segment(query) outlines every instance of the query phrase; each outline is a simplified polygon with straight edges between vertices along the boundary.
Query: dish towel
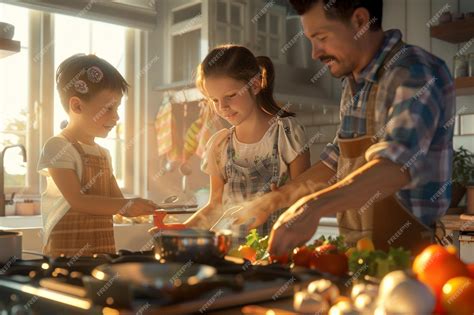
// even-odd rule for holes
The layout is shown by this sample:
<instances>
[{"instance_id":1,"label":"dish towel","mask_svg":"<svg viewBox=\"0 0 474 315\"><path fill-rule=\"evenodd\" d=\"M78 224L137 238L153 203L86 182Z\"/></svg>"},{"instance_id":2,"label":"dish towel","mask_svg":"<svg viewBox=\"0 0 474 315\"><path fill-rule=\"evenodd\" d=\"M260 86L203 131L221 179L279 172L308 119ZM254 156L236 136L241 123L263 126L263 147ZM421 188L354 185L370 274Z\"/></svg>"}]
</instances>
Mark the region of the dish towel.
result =
<instances>
[{"instance_id":1,"label":"dish towel","mask_svg":"<svg viewBox=\"0 0 474 315\"><path fill-rule=\"evenodd\" d=\"M197 147L195 152L198 157L202 158L206 150L206 146L208 141L215 133L224 128L223 124L221 122L219 117L212 109L209 105L202 102L203 106L202 115L202 126L200 131L197 136L198 142Z\"/></svg>"},{"instance_id":2,"label":"dish towel","mask_svg":"<svg viewBox=\"0 0 474 315\"><path fill-rule=\"evenodd\" d=\"M163 105L162 105L156 116L155 125L156 136L157 142L158 156L164 155L168 153L172 150L173 146L173 136L172 131L173 131L172 106L169 102Z\"/></svg>"}]
</instances>

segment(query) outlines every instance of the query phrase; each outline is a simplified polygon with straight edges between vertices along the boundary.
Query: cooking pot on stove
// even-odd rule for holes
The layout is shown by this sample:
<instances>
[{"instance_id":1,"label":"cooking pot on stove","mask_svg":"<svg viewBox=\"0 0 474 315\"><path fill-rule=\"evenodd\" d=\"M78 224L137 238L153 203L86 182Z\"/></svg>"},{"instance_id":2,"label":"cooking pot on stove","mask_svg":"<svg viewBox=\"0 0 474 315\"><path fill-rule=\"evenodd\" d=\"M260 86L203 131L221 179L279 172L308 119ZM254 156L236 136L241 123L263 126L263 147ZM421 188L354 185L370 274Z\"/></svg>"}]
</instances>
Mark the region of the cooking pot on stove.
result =
<instances>
[{"instance_id":1,"label":"cooking pot on stove","mask_svg":"<svg viewBox=\"0 0 474 315\"><path fill-rule=\"evenodd\" d=\"M13 231L6 231L0 230L0 265L6 264L10 261L15 261L13 260L21 259L22 249L22 233Z\"/></svg>"},{"instance_id":2,"label":"cooking pot on stove","mask_svg":"<svg viewBox=\"0 0 474 315\"><path fill-rule=\"evenodd\" d=\"M201 229L196 229L188 228L183 224L164 224L163 220L166 215L166 211L156 210L154 216L155 227L148 232L153 236L155 245L154 250L157 258L169 261L188 262L188 261L204 263L211 259L220 258L226 255L232 245L232 232L229 230L212 231Z\"/></svg>"}]
</instances>

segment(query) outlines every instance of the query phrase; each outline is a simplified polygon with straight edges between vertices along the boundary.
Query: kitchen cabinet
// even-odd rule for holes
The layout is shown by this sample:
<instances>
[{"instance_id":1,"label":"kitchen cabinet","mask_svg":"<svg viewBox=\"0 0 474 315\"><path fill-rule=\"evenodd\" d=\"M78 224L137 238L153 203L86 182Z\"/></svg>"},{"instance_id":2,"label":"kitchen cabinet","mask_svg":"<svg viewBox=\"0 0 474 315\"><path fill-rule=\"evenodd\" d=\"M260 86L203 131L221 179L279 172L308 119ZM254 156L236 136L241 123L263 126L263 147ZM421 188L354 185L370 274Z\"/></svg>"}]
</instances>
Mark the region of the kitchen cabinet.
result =
<instances>
[{"instance_id":1,"label":"kitchen cabinet","mask_svg":"<svg viewBox=\"0 0 474 315\"><path fill-rule=\"evenodd\" d=\"M209 28L209 36L211 47L228 43L244 45L250 48L256 56L261 55L269 56L275 62L280 63L284 63L283 53L281 48L284 46L286 38L286 8L282 6L277 5L272 2L256 1L241 1L220 0L209 3L210 7Z\"/></svg>"}]
</instances>

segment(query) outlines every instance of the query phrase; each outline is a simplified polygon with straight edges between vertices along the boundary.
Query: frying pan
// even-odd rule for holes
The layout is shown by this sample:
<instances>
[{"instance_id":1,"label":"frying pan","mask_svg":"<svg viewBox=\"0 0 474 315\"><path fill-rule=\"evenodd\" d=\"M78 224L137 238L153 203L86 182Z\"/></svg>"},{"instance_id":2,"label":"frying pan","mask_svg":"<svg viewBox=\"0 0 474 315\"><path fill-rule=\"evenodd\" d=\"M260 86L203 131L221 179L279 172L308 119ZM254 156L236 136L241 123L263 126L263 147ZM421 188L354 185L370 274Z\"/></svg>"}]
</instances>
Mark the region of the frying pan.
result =
<instances>
[{"instance_id":1,"label":"frying pan","mask_svg":"<svg viewBox=\"0 0 474 315\"><path fill-rule=\"evenodd\" d=\"M125 307L129 306L134 297L143 298L153 298L154 303L165 305L175 301L197 295L203 292L202 288L206 288L225 285L230 286L234 284L228 281L224 281L216 276L217 270L213 267L189 262L185 264L175 263L167 263L163 264L157 262L135 263L136 262L100 265L93 270L90 276L83 277L83 281L87 291L88 297L96 303L104 305L122 306Z\"/></svg>"}]
</instances>

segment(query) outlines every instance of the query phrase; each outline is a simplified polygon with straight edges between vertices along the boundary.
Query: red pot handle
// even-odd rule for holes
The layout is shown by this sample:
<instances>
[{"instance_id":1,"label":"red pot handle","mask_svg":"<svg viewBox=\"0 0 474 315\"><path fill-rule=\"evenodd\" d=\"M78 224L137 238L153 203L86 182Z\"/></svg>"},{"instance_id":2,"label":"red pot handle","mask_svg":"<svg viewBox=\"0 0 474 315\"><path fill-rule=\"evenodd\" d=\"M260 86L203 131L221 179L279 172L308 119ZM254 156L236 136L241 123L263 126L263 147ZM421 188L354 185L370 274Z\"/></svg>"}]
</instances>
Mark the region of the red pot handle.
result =
<instances>
[{"instance_id":1,"label":"red pot handle","mask_svg":"<svg viewBox=\"0 0 474 315\"><path fill-rule=\"evenodd\" d=\"M155 211L153 215L154 226L161 230L179 230L186 229L185 225L180 223L166 224L163 221L167 213L165 210L155 210Z\"/></svg>"}]
</instances>

